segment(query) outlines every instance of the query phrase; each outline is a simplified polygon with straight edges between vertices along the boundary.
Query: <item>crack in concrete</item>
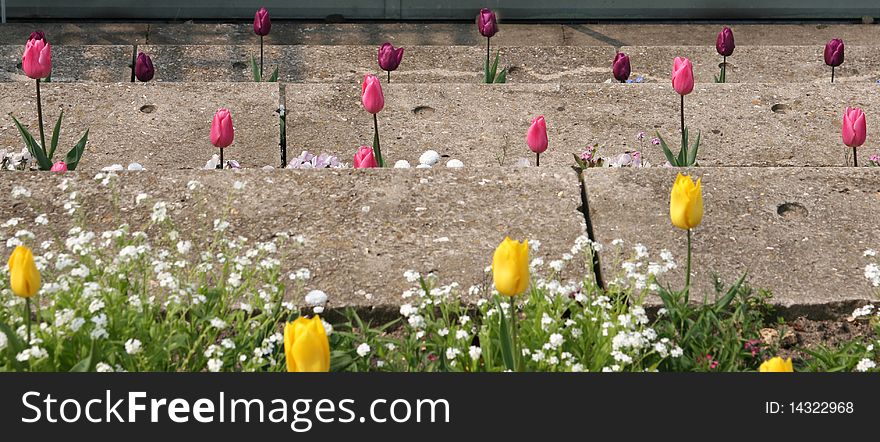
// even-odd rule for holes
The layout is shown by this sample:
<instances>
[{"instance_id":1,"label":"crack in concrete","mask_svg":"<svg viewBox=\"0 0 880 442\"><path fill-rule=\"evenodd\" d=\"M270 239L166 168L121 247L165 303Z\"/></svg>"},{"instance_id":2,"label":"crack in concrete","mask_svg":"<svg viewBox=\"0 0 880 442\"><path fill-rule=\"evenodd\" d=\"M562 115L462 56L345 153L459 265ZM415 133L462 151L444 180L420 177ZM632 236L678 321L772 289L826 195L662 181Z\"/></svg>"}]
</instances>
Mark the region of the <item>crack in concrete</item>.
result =
<instances>
[{"instance_id":1,"label":"crack in concrete","mask_svg":"<svg viewBox=\"0 0 880 442\"><path fill-rule=\"evenodd\" d=\"M580 166L572 166L578 177L581 201L581 211L584 217L587 236L591 242L592 267L597 286L604 291L607 289L603 279L600 259L598 251L592 248L592 243L596 242L593 226L590 213L588 194L586 188L583 170Z\"/></svg>"}]
</instances>

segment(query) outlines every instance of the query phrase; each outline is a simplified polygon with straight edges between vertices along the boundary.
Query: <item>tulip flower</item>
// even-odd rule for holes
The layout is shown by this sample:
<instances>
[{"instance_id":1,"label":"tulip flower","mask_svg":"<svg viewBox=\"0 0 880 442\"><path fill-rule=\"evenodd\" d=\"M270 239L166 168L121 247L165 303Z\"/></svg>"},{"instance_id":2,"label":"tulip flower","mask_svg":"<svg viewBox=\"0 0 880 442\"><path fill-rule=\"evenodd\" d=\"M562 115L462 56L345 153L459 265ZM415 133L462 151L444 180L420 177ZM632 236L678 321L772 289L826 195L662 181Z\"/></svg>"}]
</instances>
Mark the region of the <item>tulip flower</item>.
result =
<instances>
[{"instance_id":1,"label":"tulip flower","mask_svg":"<svg viewBox=\"0 0 880 442\"><path fill-rule=\"evenodd\" d=\"M260 78L262 81L263 71L264 47L263 43L264 37L269 34L271 27L271 22L268 10L262 7L256 12L253 25L255 34L260 35Z\"/></svg>"},{"instance_id":2,"label":"tulip flower","mask_svg":"<svg viewBox=\"0 0 880 442\"><path fill-rule=\"evenodd\" d=\"M354 168L375 168L379 166L374 156L373 148L370 146L361 146L354 156Z\"/></svg>"},{"instance_id":3,"label":"tulip flower","mask_svg":"<svg viewBox=\"0 0 880 442\"><path fill-rule=\"evenodd\" d=\"M857 152L856 148L864 144L866 137L866 120L864 112L859 108L850 108L848 107L844 114L842 122L842 137L845 145L852 148L854 165L856 167L858 166L857 159Z\"/></svg>"},{"instance_id":4,"label":"tulip flower","mask_svg":"<svg viewBox=\"0 0 880 442\"><path fill-rule=\"evenodd\" d=\"M629 77L631 73L630 58L624 53L618 52L615 57L612 66L612 70L614 78L621 83L625 83Z\"/></svg>"},{"instance_id":5,"label":"tulip flower","mask_svg":"<svg viewBox=\"0 0 880 442\"><path fill-rule=\"evenodd\" d=\"M684 108L684 97L692 92L694 87L694 77L692 64L688 58L680 57L675 57L672 74L672 84L674 89L681 97L681 105L680 110L681 122L682 142L683 150L687 145L687 139L685 127Z\"/></svg>"},{"instance_id":6,"label":"tulip flower","mask_svg":"<svg viewBox=\"0 0 880 442\"><path fill-rule=\"evenodd\" d=\"M155 72L151 58L146 53L140 53L137 57L134 69L136 79L142 82L147 82L153 79Z\"/></svg>"},{"instance_id":7,"label":"tulip flower","mask_svg":"<svg viewBox=\"0 0 880 442\"><path fill-rule=\"evenodd\" d=\"M528 130L526 140L527 144L532 151L536 153L536 166L540 166L540 154L548 149L548 139L545 119L543 115L533 118L530 128Z\"/></svg>"},{"instance_id":8,"label":"tulip flower","mask_svg":"<svg viewBox=\"0 0 880 442\"><path fill-rule=\"evenodd\" d=\"M759 372L793 372L793 366L791 358L785 359L777 356L765 361L761 364L759 368Z\"/></svg>"},{"instance_id":9,"label":"tulip flower","mask_svg":"<svg viewBox=\"0 0 880 442\"><path fill-rule=\"evenodd\" d=\"M67 164L63 161L59 161L55 163L54 163L50 171L55 172L64 172L68 171L68 169Z\"/></svg>"},{"instance_id":10,"label":"tulip flower","mask_svg":"<svg viewBox=\"0 0 880 442\"><path fill-rule=\"evenodd\" d=\"M390 43L386 42L379 48L378 55L378 62L382 70L388 71L387 72L389 84L391 80L391 72L398 68L402 60L404 48L396 48Z\"/></svg>"},{"instance_id":11,"label":"tulip flower","mask_svg":"<svg viewBox=\"0 0 880 442\"><path fill-rule=\"evenodd\" d=\"M477 17L477 27L481 35L487 38L487 50L485 70L487 73L486 83L494 82L494 78L490 79L487 77L490 70L490 40L498 31L497 19L495 13L490 9L486 8L482 8Z\"/></svg>"},{"instance_id":12,"label":"tulip flower","mask_svg":"<svg viewBox=\"0 0 880 442\"><path fill-rule=\"evenodd\" d=\"M832 70L831 82L834 83L835 68L841 65L844 61L844 43L840 38L836 38L829 41L826 45L824 51L824 58L826 65L831 66Z\"/></svg>"},{"instance_id":13,"label":"tulip flower","mask_svg":"<svg viewBox=\"0 0 880 442\"><path fill-rule=\"evenodd\" d=\"M701 185L701 179L698 179L695 184L691 177L678 173L676 180L672 188L670 198L670 218L674 226L687 231L688 249L688 253L686 277L686 287L690 286L692 238L691 230L700 225L703 215L703 203Z\"/></svg>"},{"instance_id":14,"label":"tulip flower","mask_svg":"<svg viewBox=\"0 0 880 442\"><path fill-rule=\"evenodd\" d=\"M495 286L499 293L506 296L515 296L523 293L528 287L530 282L529 267L529 249L528 240L521 242L512 240L507 236L496 249L493 256L492 269Z\"/></svg>"},{"instance_id":15,"label":"tulip flower","mask_svg":"<svg viewBox=\"0 0 880 442\"><path fill-rule=\"evenodd\" d=\"M39 292L41 281L39 270L37 269L31 249L25 246L20 245L15 248L8 261L8 268L10 276L10 282L9 287L14 294L25 299L25 318L27 333L28 343L30 343L31 337L31 314L30 299Z\"/></svg>"},{"instance_id":16,"label":"tulip flower","mask_svg":"<svg viewBox=\"0 0 880 442\"><path fill-rule=\"evenodd\" d=\"M219 168L224 168L223 153L224 149L233 143L234 139L234 128L230 111L225 108L220 108L215 114L212 121L210 136L212 144L220 149L220 163Z\"/></svg>"},{"instance_id":17,"label":"tulip flower","mask_svg":"<svg viewBox=\"0 0 880 442\"><path fill-rule=\"evenodd\" d=\"M723 57L723 61L721 65L721 71L720 76L716 77L716 83L726 83L726 58L732 54L735 48L734 37L732 30L728 27L724 27L717 37L716 42L716 51Z\"/></svg>"},{"instance_id":18,"label":"tulip flower","mask_svg":"<svg viewBox=\"0 0 880 442\"><path fill-rule=\"evenodd\" d=\"M301 316L294 321L286 324L284 330L284 348L287 368L287 372L330 372L330 356L329 343L323 323L320 317L316 315L310 319Z\"/></svg>"},{"instance_id":19,"label":"tulip flower","mask_svg":"<svg viewBox=\"0 0 880 442\"><path fill-rule=\"evenodd\" d=\"M46 145L44 131L41 101L40 80L50 76L52 67L51 54L51 46L41 31L35 31L29 38L26 44L22 59L22 67L26 75L30 78L36 80L37 100L37 105L41 143L44 150Z\"/></svg>"},{"instance_id":20,"label":"tulip flower","mask_svg":"<svg viewBox=\"0 0 880 442\"><path fill-rule=\"evenodd\" d=\"M374 142L373 146L379 167L384 167L385 165L381 152L379 141L378 119L377 115L384 107L384 97L380 82L375 75L369 74L365 76L362 86L362 103L367 112L373 115L374 123Z\"/></svg>"}]
</instances>

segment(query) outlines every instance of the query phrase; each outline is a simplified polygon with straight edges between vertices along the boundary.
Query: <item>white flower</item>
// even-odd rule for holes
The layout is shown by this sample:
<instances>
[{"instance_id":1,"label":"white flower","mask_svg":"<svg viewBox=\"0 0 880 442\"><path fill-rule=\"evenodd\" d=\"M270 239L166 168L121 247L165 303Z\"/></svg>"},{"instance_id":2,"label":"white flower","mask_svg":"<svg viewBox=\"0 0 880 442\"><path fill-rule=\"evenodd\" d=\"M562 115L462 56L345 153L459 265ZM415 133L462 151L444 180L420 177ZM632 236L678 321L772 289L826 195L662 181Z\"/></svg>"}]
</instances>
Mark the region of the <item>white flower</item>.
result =
<instances>
[{"instance_id":1,"label":"white flower","mask_svg":"<svg viewBox=\"0 0 880 442\"><path fill-rule=\"evenodd\" d=\"M167 218L167 204L161 201L156 203L155 203L151 217L152 221L158 223L164 222Z\"/></svg>"},{"instance_id":2,"label":"white flower","mask_svg":"<svg viewBox=\"0 0 880 442\"><path fill-rule=\"evenodd\" d=\"M856 367L856 371L861 372L866 372L869 370L876 368L876 363L868 358L864 358L859 361Z\"/></svg>"},{"instance_id":3,"label":"white flower","mask_svg":"<svg viewBox=\"0 0 880 442\"><path fill-rule=\"evenodd\" d=\"M207 367L210 372L219 372L223 367L223 361L220 359L214 358L210 358L207 363Z\"/></svg>"},{"instance_id":4,"label":"white flower","mask_svg":"<svg viewBox=\"0 0 880 442\"><path fill-rule=\"evenodd\" d=\"M0 350L1 350L5 349L8 343L8 339L6 335L6 334L1 331L0 332Z\"/></svg>"},{"instance_id":5,"label":"white flower","mask_svg":"<svg viewBox=\"0 0 880 442\"><path fill-rule=\"evenodd\" d=\"M412 270L408 270L404 272L404 276L408 282L413 283L414 283L420 279L420 275L419 273Z\"/></svg>"},{"instance_id":6,"label":"white flower","mask_svg":"<svg viewBox=\"0 0 880 442\"><path fill-rule=\"evenodd\" d=\"M411 327L418 329L419 329L425 326L425 318L420 315L414 314L410 316L409 315L408 322Z\"/></svg>"},{"instance_id":7,"label":"white flower","mask_svg":"<svg viewBox=\"0 0 880 442\"><path fill-rule=\"evenodd\" d=\"M314 307L319 306L323 306L328 302L328 297L324 291L318 290L311 290L305 297L305 303L310 306Z\"/></svg>"},{"instance_id":8,"label":"white flower","mask_svg":"<svg viewBox=\"0 0 880 442\"><path fill-rule=\"evenodd\" d=\"M675 358L681 357L683 354L683 350L678 346L677 346L671 350L670 355Z\"/></svg>"},{"instance_id":9,"label":"white flower","mask_svg":"<svg viewBox=\"0 0 880 442\"><path fill-rule=\"evenodd\" d=\"M177 249L178 253L182 255L186 255L191 250L192 246L192 242L190 241L179 241L177 244Z\"/></svg>"},{"instance_id":10,"label":"white flower","mask_svg":"<svg viewBox=\"0 0 880 442\"><path fill-rule=\"evenodd\" d=\"M445 354L447 359L450 360L456 359L461 353L460 349L454 348L447 348Z\"/></svg>"},{"instance_id":11,"label":"white flower","mask_svg":"<svg viewBox=\"0 0 880 442\"><path fill-rule=\"evenodd\" d=\"M333 331L333 326L322 318L321 320L325 330L325 334L328 336L332 335Z\"/></svg>"},{"instance_id":12,"label":"white flower","mask_svg":"<svg viewBox=\"0 0 880 442\"><path fill-rule=\"evenodd\" d=\"M460 329L456 331L456 335L455 336L456 340L463 340L470 336L469 335L467 331Z\"/></svg>"},{"instance_id":13,"label":"white flower","mask_svg":"<svg viewBox=\"0 0 880 442\"><path fill-rule=\"evenodd\" d=\"M357 347L356 352L360 357L365 357L369 354L371 350L370 346L366 343L362 343Z\"/></svg>"},{"instance_id":14,"label":"white flower","mask_svg":"<svg viewBox=\"0 0 880 442\"><path fill-rule=\"evenodd\" d=\"M407 317L408 317L418 312L418 309L411 304L403 304L402 306L401 304L399 311L402 316Z\"/></svg>"},{"instance_id":15,"label":"white flower","mask_svg":"<svg viewBox=\"0 0 880 442\"><path fill-rule=\"evenodd\" d=\"M108 364L103 362L98 362L100 363L97 363L95 368L97 373L98 372L114 372L113 367Z\"/></svg>"},{"instance_id":16,"label":"white flower","mask_svg":"<svg viewBox=\"0 0 880 442\"><path fill-rule=\"evenodd\" d=\"M31 192L27 189L21 186L14 186L12 192L12 197L15 198L23 197L27 198L31 197Z\"/></svg>"},{"instance_id":17,"label":"white flower","mask_svg":"<svg viewBox=\"0 0 880 442\"><path fill-rule=\"evenodd\" d=\"M211 326L221 330L226 328L227 327L227 323L221 319L216 317L210 320L210 322Z\"/></svg>"},{"instance_id":18,"label":"white flower","mask_svg":"<svg viewBox=\"0 0 880 442\"><path fill-rule=\"evenodd\" d=\"M230 273L228 280L228 284L233 287L239 287L241 284L241 274L232 272L234 273Z\"/></svg>"},{"instance_id":19,"label":"white flower","mask_svg":"<svg viewBox=\"0 0 880 442\"><path fill-rule=\"evenodd\" d=\"M448 335L449 333L449 329L447 328L443 328L439 330L438 331L438 335L442 337L444 337Z\"/></svg>"},{"instance_id":20,"label":"white flower","mask_svg":"<svg viewBox=\"0 0 880 442\"><path fill-rule=\"evenodd\" d=\"M46 214L41 214L35 218L34 222L39 225L47 225L48 223L48 218Z\"/></svg>"},{"instance_id":21,"label":"white flower","mask_svg":"<svg viewBox=\"0 0 880 442\"><path fill-rule=\"evenodd\" d=\"M482 351L480 347L474 346L470 346L468 352L471 359L475 361L479 359L482 353Z\"/></svg>"},{"instance_id":22,"label":"white flower","mask_svg":"<svg viewBox=\"0 0 880 442\"><path fill-rule=\"evenodd\" d=\"M141 351L142 343L137 339L132 338L126 341L124 345L126 352L131 355L135 355Z\"/></svg>"},{"instance_id":23,"label":"white flower","mask_svg":"<svg viewBox=\"0 0 880 442\"><path fill-rule=\"evenodd\" d=\"M105 303L101 300L99 299L95 299L90 303L89 307L89 311L90 313L94 313L101 310L105 307Z\"/></svg>"},{"instance_id":24,"label":"white flower","mask_svg":"<svg viewBox=\"0 0 880 442\"><path fill-rule=\"evenodd\" d=\"M440 158L440 156L436 151L432 150L426 150L419 158L420 165L432 166L438 162Z\"/></svg>"},{"instance_id":25,"label":"white flower","mask_svg":"<svg viewBox=\"0 0 880 442\"><path fill-rule=\"evenodd\" d=\"M554 271L559 272L563 269L565 263L561 260L554 260L549 263L549 265Z\"/></svg>"},{"instance_id":26,"label":"white flower","mask_svg":"<svg viewBox=\"0 0 880 442\"><path fill-rule=\"evenodd\" d=\"M560 347L563 343L564 339L562 335L558 333L555 333L550 336L549 341L550 346L555 349Z\"/></svg>"}]
</instances>

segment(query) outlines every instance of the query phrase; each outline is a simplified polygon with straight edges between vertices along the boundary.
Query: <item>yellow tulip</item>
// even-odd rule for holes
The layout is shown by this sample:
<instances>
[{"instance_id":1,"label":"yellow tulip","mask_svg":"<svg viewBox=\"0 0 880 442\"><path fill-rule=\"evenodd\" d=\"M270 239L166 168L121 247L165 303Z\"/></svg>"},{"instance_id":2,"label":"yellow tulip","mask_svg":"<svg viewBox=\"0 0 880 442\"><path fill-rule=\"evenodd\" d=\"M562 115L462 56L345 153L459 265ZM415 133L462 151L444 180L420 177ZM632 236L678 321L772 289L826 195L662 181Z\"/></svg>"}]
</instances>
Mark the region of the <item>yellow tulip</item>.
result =
<instances>
[{"instance_id":1,"label":"yellow tulip","mask_svg":"<svg viewBox=\"0 0 880 442\"><path fill-rule=\"evenodd\" d=\"M512 240L507 236L502 243L497 247L494 253L492 265L493 275L495 286L499 293L508 296L515 296L521 294L528 288L529 282L529 246L527 240L522 242Z\"/></svg>"},{"instance_id":2,"label":"yellow tulip","mask_svg":"<svg viewBox=\"0 0 880 442\"><path fill-rule=\"evenodd\" d=\"M10 256L8 261L8 265L10 276L10 288L16 295L25 298L29 298L35 295L39 291L41 284L40 274L35 264L32 252L28 247L18 245Z\"/></svg>"},{"instance_id":3,"label":"yellow tulip","mask_svg":"<svg viewBox=\"0 0 880 442\"><path fill-rule=\"evenodd\" d=\"M778 356L770 359L762 363L759 368L759 372L794 372L791 358L785 360Z\"/></svg>"},{"instance_id":4,"label":"yellow tulip","mask_svg":"<svg viewBox=\"0 0 880 442\"><path fill-rule=\"evenodd\" d=\"M288 372L330 372L330 356L329 343L324 326L320 317L316 315L312 318L300 317L294 321L286 324L284 331L284 342L285 354Z\"/></svg>"},{"instance_id":5,"label":"yellow tulip","mask_svg":"<svg viewBox=\"0 0 880 442\"><path fill-rule=\"evenodd\" d=\"M703 205L701 185L701 179L698 179L695 184L690 176L685 176L679 173L673 186L670 199L670 217L672 222L675 226L685 230L691 229L700 225L703 215Z\"/></svg>"}]
</instances>

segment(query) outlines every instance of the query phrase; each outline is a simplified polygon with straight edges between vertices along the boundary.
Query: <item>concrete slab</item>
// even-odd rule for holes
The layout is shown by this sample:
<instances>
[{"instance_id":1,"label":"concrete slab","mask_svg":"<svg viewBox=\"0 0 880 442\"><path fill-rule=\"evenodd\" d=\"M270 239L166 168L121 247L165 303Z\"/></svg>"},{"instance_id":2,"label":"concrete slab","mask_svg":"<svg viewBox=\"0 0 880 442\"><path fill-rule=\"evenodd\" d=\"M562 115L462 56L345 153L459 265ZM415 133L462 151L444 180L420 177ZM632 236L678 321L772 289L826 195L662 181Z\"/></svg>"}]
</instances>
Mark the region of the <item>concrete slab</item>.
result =
<instances>
[{"instance_id":1,"label":"concrete slab","mask_svg":"<svg viewBox=\"0 0 880 442\"><path fill-rule=\"evenodd\" d=\"M583 232L583 215L577 211L580 200L577 176L570 168L518 170L496 168L485 170L430 170L244 171L174 171L121 173L108 188L93 180L93 174L9 173L0 182L0 196L11 210L4 216L27 220L17 228L0 228L4 240L26 224L39 241L65 235L76 219L85 221L85 228L99 232L128 222L132 232L142 228L152 236L159 232L148 224L155 201L168 202L168 215L183 239L193 239L194 254L216 239L211 222L223 216L230 224L228 235L243 235L254 241L271 239L274 234L283 231L305 236L305 246L288 249L282 266L286 273L305 266L312 271L308 287L322 289L330 296L330 306L392 306L389 310L397 311L402 291L412 286L402 277L405 270L437 273L445 284L458 282L465 292L470 285L482 283L494 249L505 236L539 239L542 245L534 257L557 260ZM63 206L74 190L82 206L74 217L68 216ZM13 198L12 188L20 185L41 198ZM46 226L32 224L33 218L47 212L50 223ZM138 206L134 200L139 193L148 193L151 198ZM190 180L198 180L203 186L192 192L186 186ZM62 179L70 179L65 193L56 188ZM236 180L245 183L242 190L233 190ZM10 253L2 240L0 253Z\"/></svg>"},{"instance_id":2,"label":"concrete slab","mask_svg":"<svg viewBox=\"0 0 880 442\"><path fill-rule=\"evenodd\" d=\"M86 128L91 128L88 146L80 166L87 170L94 170L116 163L138 162L148 169L202 168L216 150L209 141L211 120L218 107L230 107L236 130L235 142L226 151L225 158L239 160L244 167L261 167L268 164L275 165L279 160L279 121L275 112L279 102L279 86L275 84L234 84L200 83L171 85L151 83L81 84L48 83L43 88L43 104L47 136L61 108L65 113L59 149L64 153L74 145ZM29 127L32 134L38 134L34 85L27 83L0 83L0 110L4 116L0 125L0 146L19 150L23 145L17 130L8 114L13 114Z\"/></svg>"},{"instance_id":3,"label":"concrete slab","mask_svg":"<svg viewBox=\"0 0 880 442\"><path fill-rule=\"evenodd\" d=\"M880 242L876 234L880 226L876 213L880 208L880 169L825 168L821 169L761 168L698 168L691 171L702 179L705 213L702 225L694 230L694 282L696 289L691 299L702 300L704 293L712 294L711 273L716 272L730 285L746 271L752 287L772 290L775 303L806 313L815 313L825 304L825 312L836 304L844 312L856 302L873 299L877 292L864 277L864 266L873 260L862 255L866 249L878 249ZM620 274L620 268L613 265L611 241L623 238L628 258L633 254L631 247L643 243L658 263L660 249L668 249L674 256L679 268L661 278L663 284L678 288L683 285L686 250L686 233L672 226L668 216L669 193L677 170L587 170L586 177L592 219L597 240L606 245L603 267L606 275Z\"/></svg>"},{"instance_id":4,"label":"concrete slab","mask_svg":"<svg viewBox=\"0 0 880 442\"><path fill-rule=\"evenodd\" d=\"M131 74L130 66L133 46L103 45L58 45L52 47L53 57L52 82L130 82ZM21 61L23 50L23 45L1 45L0 50L0 62L2 66L0 73L0 81L33 81L25 75L21 68Z\"/></svg>"},{"instance_id":5,"label":"concrete slab","mask_svg":"<svg viewBox=\"0 0 880 442\"><path fill-rule=\"evenodd\" d=\"M447 158L461 159L467 167L515 164L520 157L535 161L524 140L532 117L542 114L547 117L550 145L542 156L542 165L571 165L573 154L582 152L587 147L598 143L602 157L639 149L654 166L666 162L660 147L650 144L650 139L657 130L673 145L679 136L679 97L667 84L519 85L488 85L394 84L385 87L386 107L379 115L383 154L390 160L406 159L415 165L421 153L431 148ZM702 166L841 166L847 151L840 138L840 124L845 106L862 106L872 127L872 115L880 115L880 88L876 85L781 85L701 84L686 99L686 122L692 129L703 132L699 160ZM359 84L320 85L286 84L289 150L327 151L349 159L358 145L372 143L372 118L361 108ZM880 132L869 129L866 145L858 151L861 165L880 144ZM644 142L634 139L640 130L649 133Z\"/></svg>"},{"instance_id":6,"label":"concrete slab","mask_svg":"<svg viewBox=\"0 0 880 442\"><path fill-rule=\"evenodd\" d=\"M6 23L0 26L0 44L9 45L24 45L31 32L35 30L43 30L52 45L128 45L145 43L150 23L117 23L76 21L78 22L40 22L34 23L20 22Z\"/></svg>"}]
</instances>

